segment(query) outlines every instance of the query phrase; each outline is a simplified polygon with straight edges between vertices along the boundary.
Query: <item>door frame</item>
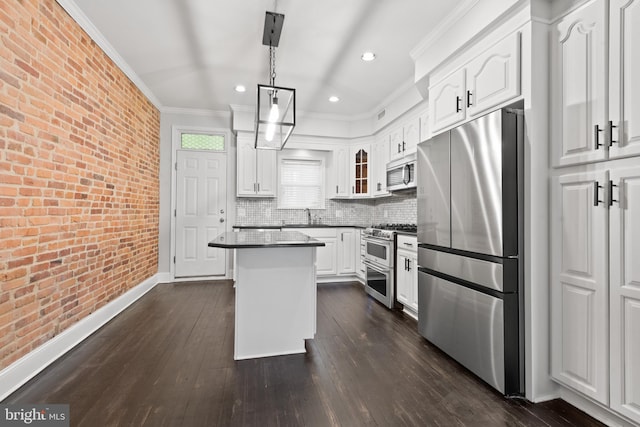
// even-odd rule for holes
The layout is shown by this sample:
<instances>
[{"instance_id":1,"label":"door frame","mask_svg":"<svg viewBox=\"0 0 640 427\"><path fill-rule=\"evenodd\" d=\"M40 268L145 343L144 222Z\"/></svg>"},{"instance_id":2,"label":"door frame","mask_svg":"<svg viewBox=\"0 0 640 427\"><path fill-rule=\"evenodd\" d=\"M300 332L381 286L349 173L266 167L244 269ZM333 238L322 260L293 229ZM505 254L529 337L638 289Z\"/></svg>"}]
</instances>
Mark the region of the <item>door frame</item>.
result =
<instances>
[{"instance_id":1,"label":"door frame","mask_svg":"<svg viewBox=\"0 0 640 427\"><path fill-rule=\"evenodd\" d=\"M177 151L182 150L180 144L180 135L183 133L208 133L223 134L225 139L225 150L214 152L225 155L227 167L226 175L227 187L227 198L225 201L225 209L227 213L227 219L225 227L225 231L229 231L230 218L236 217L234 213L232 216L229 207L230 203L229 198L229 182L230 177L229 164L229 155L231 144L231 135L228 129L210 127L179 125L172 125L171 148L171 189L170 230L170 273L172 281L197 281L210 278L214 276L175 278L176 236L176 223L177 197L177 172L176 168L177 162ZM233 257L227 256L224 276L215 276L218 279L230 279L230 269L229 260ZM196 151L209 152L205 150L184 150L198 152Z\"/></svg>"}]
</instances>

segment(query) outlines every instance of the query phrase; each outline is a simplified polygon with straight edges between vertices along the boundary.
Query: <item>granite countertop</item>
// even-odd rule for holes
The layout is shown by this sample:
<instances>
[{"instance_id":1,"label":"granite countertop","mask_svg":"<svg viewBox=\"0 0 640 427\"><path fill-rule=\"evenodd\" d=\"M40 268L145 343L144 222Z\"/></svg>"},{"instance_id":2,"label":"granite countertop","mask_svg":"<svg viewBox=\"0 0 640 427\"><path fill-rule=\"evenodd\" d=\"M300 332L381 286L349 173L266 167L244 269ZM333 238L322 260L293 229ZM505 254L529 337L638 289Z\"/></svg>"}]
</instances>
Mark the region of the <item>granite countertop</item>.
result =
<instances>
[{"instance_id":1,"label":"granite countertop","mask_svg":"<svg viewBox=\"0 0 640 427\"><path fill-rule=\"evenodd\" d=\"M213 240L208 243L208 247L230 248L234 249L253 248L294 247L310 247L325 246L325 243L297 231L290 231L268 230L264 231L250 230L251 231L229 232L222 233Z\"/></svg>"},{"instance_id":2,"label":"granite countertop","mask_svg":"<svg viewBox=\"0 0 640 427\"><path fill-rule=\"evenodd\" d=\"M321 224L293 224L271 225L234 225L233 228L236 229L263 229L267 230L271 229L278 230L284 228L358 228L363 229L367 227L359 225L339 224L327 224L323 223Z\"/></svg>"}]
</instances>

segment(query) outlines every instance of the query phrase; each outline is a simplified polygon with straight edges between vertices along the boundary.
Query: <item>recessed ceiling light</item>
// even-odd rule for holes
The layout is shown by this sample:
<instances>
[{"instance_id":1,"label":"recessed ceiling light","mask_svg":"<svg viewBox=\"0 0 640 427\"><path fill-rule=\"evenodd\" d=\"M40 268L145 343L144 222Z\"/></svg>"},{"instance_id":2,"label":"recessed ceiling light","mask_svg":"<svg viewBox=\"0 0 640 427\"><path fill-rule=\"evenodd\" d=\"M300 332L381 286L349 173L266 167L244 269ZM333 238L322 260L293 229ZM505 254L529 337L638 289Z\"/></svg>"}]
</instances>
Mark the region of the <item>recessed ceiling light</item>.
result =
<instances>
[{"instance_id":1,"label":"recessed ceiling light","mask_svg":"<svg viewBox=\"0 0 640 427\"><path fill-rule=\"evenodd\" d=\"M242 85L238 85L235 87L235 91L241 93L245 92L246 91L246 87Z\"/></svg>"},{"instance_id":2,"label":"recessed ceiling light","mask_svg":"<svg viewBox=\"0 0 640 427\"><path fill-rule=\"evenodd\" d=\"M364 52L361 57L362 60L365 61L373 61L376 57L375 53L371 52Z\"/></svg>"},{"instance_id":3,"label":"recessed ceiling light","mask_svg":"<svg viewBox=\"0 0 640 427\"><path fill-rule=\"evenodd\" d=\"M339 97L335 96L330 96L329 99L330 102L335 103L339 101L340 100Z\"/></svg>"}]
</instances>

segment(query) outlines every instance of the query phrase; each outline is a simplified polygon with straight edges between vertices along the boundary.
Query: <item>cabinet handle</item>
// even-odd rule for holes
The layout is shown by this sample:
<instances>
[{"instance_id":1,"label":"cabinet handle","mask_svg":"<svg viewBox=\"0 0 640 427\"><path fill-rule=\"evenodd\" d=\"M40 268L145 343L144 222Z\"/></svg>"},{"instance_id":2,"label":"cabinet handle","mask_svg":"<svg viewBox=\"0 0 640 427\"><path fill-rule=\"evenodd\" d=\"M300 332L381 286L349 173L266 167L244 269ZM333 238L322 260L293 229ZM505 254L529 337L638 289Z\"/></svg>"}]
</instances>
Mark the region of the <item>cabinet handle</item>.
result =
<instances>
[{"instance_id":1,"label":"cabinet handle","mask_svg":"<svg viewBox=\"0 0 640 427\"><path fill-rule=\"evenodd\" d=\"M377 183L377 191L381 191L381 183Z\"/></svg>"},{"instance_id":2,"label":"cabinet handle","mask_svg":"<svg viewBox=\"0 0 640 427\"><path fill-rule=\"evenodd\" d=\"M461 106L460 104L462 100L461 99L459 96L456 96L456 112L460 112L461 110Z\"/></svg>"},{"instance_id":3,"label":"cabinet handle","mask_svg":"<svg viewBox=\"0 0 640 427\"><path fill-rule=\"evenodd\" d=\"M467 107L471 107L472 105L471 100L472 92L468 90L467 91Z\"/></svg>"},{"instance_id":4,"label":"cabinet handle","mask_svg":"<svg viewBox=\"0 0 640 427\"><path fill-rule=\"evenodd\" d=\"M401 151L401 145L402 144L398 143L398 153L402 152Z\"/></svg>"},{"instance_id":5,"label":"cabinet handle","mask_svg":"<svg viewBox=\"0 0 640 427\"><path fill-rule=\"evenodd\" d=\"M404 152L406 148L405 147L406 143L405 145L405 141L403 141L402 144L402 151Z\"/></svg>"},{"instance_id":6,"label":"cabinet handle","mask_svg":"<svg viewBox=\"0 0 640 427\"><path fill-rule=\"evenodd\" d=\"M404 263L404 270L407 271L408 271L408 260L409 259L405 258Z\"/></svg>"},{"instance_id":7,"label":"cabinet handle","mask_svg":"<svg viewBox=\"0 0 640 427\"><path fill-rule=\"evenodd\" d=\"M336 193L339 193L339 187L340 186L336 185Z\"/></svg>"},{"instance_id":8,"label":"cabinet handle","mask_svg":"<svg viewBox=\"0 0 640 427\"><path fill-rule=\"evenodd\" d=\"M608 135L609 147L611 147L614 143L618 143L620 141L617 141L613 140L613 129L618 127L614 125L613 126L613 121L610 120L608 123Z\"/></svg>"},{"instance_id":9,"label":"cabinet handle","mask_svg":"<svg viewBox=\"0 0 640 427\"><path fill-rule=\"evenodd\" d=\"M613 189L614 187L618 187L618 185L613 184L613 180L609 180L608 197L608 205L611 206L613 205L613 202L619 203L619 200L614 199L613 196Z\"/></svg>"},{"instance_id":10,"label":"cabinet handle","mask_svg":"<svg viewBox=\"0 0 640 427\"><path fill-rule=\"evenodd\" d=\"M601 203L604 201L600 200L599 199L599 189L602 188L596 180L593 184L593 192L594 196L593 205L597 207L599 203Z\"/></svg>"},{"instance_id":11,"label":"cabinet handle","mask_svg":"<svg viewBox=\"0 0 640 427\"><path fill-rule=\"evenodd\" d=\"M355 186L352 186L352 194L356 193L355 192Z\"/></svg>"},{"instance_id":12,"label":"cabinet handle","mask_svg":"<svg viewBox=\"0 0 640 427\"><path fill-rule=\"evenodd\" d=\"M260 192L260 183L257 183L257 191Z\"/></svg>"},{"instance_id":13,"label":"cabinet handle","mask_svg":"<svg viewBox=\"0 0 640 427\"><path fill-rule=\"evenodd\" d=\"M595 149L598 150L599 148L600 147L604 145L599 142L599 132L602 132L602 129L599 128L599 125L595 124L597 125L594 125L594 133Z\"/></svg>"},{"instance_id":14,"label":"cabinet handle","mask_svg":"<svg viewBox=\"0 0 640 427\"><path fill-rule=\"evenodd\" d=\"M409 259L405 260L407 261L407 271L411 271L411 260Z\"/></svg>"},{"instance_id":15,"label":"cabinet handle","mask_svg":"<svg viewBox=\"0 0 640 427\"><path fill-rule=\"evenodd\" d=\"M256 184L254 181L253 188L254 193L257 192L256 185Z\"/></svg>"},{"instance_id":16,"label":"cabinet handle","mask_svg":"<svg viewBox=\"0 0 640 427\"><path fill-rule=\"evenodd\" d=\"M344 240L344 233L341 233L341 242L345 241Z\"/></svg>"},{"instance_id":17,"label":"cabinet handle","mask_svg":"<svg viewBox=\"0 0 640 427\"><path fill-rule=\"evenodd\" d=\"M406 246L413 247L413 244L412 243L408 243L404 242L403 244Z\"/></svg>"}]
</instances>

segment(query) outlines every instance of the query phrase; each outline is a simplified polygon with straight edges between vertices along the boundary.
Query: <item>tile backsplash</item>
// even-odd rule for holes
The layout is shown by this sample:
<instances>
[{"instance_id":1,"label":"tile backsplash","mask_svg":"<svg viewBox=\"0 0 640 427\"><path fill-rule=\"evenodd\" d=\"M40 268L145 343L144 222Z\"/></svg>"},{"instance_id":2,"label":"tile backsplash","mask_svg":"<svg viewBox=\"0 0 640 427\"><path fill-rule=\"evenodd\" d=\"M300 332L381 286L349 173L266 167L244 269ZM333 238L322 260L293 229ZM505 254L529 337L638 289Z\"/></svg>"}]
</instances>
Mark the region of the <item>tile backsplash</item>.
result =
<instances>
[{"instance_id":1,"label":"tile backsplash","mask_svg":"<svg viewBox=\"0 0 640 427\"><path fill-rule=\"evenodd\" d=\"M352 200L326 199L325 209L312 209L311 214L313 218L319 217L321 223L329 224L366 226L382 223L416 223L417 213L416 194L414 190L404 193L396 193L388 197L373 199ZM307 215L303 209L277 209L277 199L264 199L236 198L236 225L280 225L284 223L307 223Z\"/></svg>"}]
</instances>

